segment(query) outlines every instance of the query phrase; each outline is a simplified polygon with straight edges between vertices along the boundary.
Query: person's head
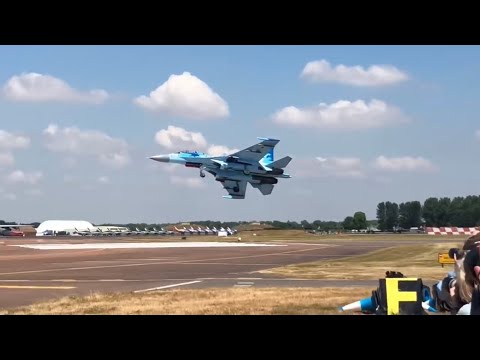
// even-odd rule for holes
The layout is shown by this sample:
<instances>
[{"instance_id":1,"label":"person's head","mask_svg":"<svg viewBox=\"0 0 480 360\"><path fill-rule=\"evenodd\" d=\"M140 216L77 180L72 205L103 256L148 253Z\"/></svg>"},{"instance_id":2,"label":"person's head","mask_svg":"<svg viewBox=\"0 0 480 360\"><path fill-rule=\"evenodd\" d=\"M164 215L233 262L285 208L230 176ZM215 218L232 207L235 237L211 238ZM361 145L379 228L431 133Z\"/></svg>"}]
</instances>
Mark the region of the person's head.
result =
<instances>
[{"instance_id":1,"label":"person's head","mask_svg":"<svg viewBox=\"0 0 480 360\"><path fill-rule=\"evenodd\" d=\"M476 247L468 251L468 252L465 256L463 263L463 268L464 266L466 276L465 279L472 287L476 285L476 286L480 286L480 246L477 245Z\"/></svg>"},{"instance_id":2,"label":"person's head","mask_svg":"<svg viewBox=\"0 0 480 360\"><path fill-rule=\"evenodd\" d=\"M466 240L461 250L459 249L450 249L449 254L452 253L451 257L455 259L455 269L457 281L456 282L456 290L455 292L462 302L467 303L471 302L473 289L475 283L480 284L480 264L479 260L480 242L480 233L476 234L477 235L472 236Z\"/></svg>"}]
</instances>

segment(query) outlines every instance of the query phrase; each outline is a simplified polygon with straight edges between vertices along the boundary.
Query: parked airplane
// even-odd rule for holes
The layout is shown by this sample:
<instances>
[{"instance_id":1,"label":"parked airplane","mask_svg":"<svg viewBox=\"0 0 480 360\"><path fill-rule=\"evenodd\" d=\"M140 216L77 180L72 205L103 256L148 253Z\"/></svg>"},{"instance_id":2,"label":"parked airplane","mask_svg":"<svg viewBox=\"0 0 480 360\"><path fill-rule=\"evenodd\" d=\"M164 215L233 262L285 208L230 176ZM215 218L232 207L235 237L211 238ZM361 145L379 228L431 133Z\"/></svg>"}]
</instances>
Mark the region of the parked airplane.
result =
<instances>
[{"instance_id":1,"label":"parked airplane","mask_svg":"<svg viewBox=\"0 0 480 360\"><path fill-rule=\"evenodd\" d=\"M170 230L165 230L162 226L161 231L162 231L167 235L173 235L174 233L174 232Z\"/></svg>"},{"instance_id":2,"label":"parked airplane","mask_svg":"<svg viewBox=\"0 0 480 360\"><path fill-rule=\"evenodd\" d=\"M178 229L176 226L174 227L175 229L178 233L183 234L189 233L187 229L185 227L182 229Z\"/></svg>"},{"instance_id":3,"label":"parked airplane","mask_svg":"<svg viewBox=\"0 0 480 360\"><path fill-rule=\"evenodd\" d=\"M160 162L182 164L187 167L199 168L201 178L205 177L204 171L206 171L214 176L216 181L220 181L229 195L222 196L225 198L236 199L244 199L245 197L247 183L250 183L252 187L257 188L264 195L269 195L273 191L274 185L278 183L278 178L288 178L292 177L283 170L293 158L287 156L274 162L274 147L280 140L265 138L259 138L260 142L245 149L229 155L219 156L213 156L195 151L182 151L165 155L161 155L151 156L150 159Z\"/></svg>"},{"instance_id":4,"label":"parked airplane","mask_svg":"<svg viewBox=\"0 0 480 360\"><path fill-rule=\"evenodd\" d=\"M21 237L25 236L24 232L23 232L19 229L22 227L32 227L32 225L0 225L0 236L4 236Z\"/></svg>"}]
</instances>

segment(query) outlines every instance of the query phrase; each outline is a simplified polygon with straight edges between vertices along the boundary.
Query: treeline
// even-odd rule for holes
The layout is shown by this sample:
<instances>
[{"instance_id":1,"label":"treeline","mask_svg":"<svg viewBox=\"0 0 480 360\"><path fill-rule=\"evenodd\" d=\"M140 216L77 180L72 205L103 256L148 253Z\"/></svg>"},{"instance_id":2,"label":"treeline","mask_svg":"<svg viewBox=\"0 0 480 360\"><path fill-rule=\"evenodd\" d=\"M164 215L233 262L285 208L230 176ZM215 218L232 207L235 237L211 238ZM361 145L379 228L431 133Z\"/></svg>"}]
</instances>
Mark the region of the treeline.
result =
<instances>
[{"instance_id":1,"label":"treeline","mask_svg":"<svg viewBox=\"0 0 480 360\"><path fill-rule=\"evenodd\" d=\"M472 227L480 225L480 196L468 196L466 197L455 197L452 199L445 197L441 198L431 197L425 200L423 205L418 201L414 201L397 204L393 202L382 202L378 204L376 212L379 230L388 230L396 227L400 227L406 229L412 227L418 227L422 225L438 227L445 226Z\"/></svg>"},{"instance_id":2,"label":"treeline","mask_svg":"<svg viewBox=\"0 0 480 360\"><path fill-rule=\"evenodd\" d=\"M390 201L378 203L376 210L376 220L367 220L364 212L358 211L351 216L347 216L342 222L317 220L311 221L303 220L299 222L293 221L255 221L279 229L298 229L324 231L355 230L367 229L376 226L379 230L388 231L400 228L406 229L423 226L448 226L469 227L480 226L480 196L471 195L464 197L455 197L451 199L447 197L438 198L432 197L425 200L423 205L418 201L403 202L399 204ZM110 223L106 224L95 224L99 226L119 226L131 229L158 228L181 224L179 223L139 223L115 224ZM189 221L189 223L205 227L215 228L227 227L234 228L244 224L250 224L250 221L226 222L204 220L202 221ZM17 225L18 223L11 221L0 220L0 225ZM29 224L36 228L41 222L33 222Z\"/></svg>"}]
</instances>

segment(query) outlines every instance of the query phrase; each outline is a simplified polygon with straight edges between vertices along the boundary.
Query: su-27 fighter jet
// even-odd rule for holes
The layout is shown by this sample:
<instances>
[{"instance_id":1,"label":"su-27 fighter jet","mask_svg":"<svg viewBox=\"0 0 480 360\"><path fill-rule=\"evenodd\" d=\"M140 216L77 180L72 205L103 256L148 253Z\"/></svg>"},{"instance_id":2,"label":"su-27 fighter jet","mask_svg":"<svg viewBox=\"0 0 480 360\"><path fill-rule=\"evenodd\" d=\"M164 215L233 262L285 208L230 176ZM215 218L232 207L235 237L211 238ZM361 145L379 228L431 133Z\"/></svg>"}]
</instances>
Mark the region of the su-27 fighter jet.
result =
<instances>
[{"instance_id":1,"label":"su-27 fighter jet","mask_svg":"<svg viewBox=\"0 0 480 360\"><path fill-rule=\"evenodd\" d=\"M200 177L205 177L205 171L213 175L216 181L220 181L229 195L222 196L225 198L234 199L244 199L245 197L247 183L250 183L252 187L257 188L264 195L268 195L272 192L274 185L278 183L278 178L290 178L291 176L285 173L283 169L288 165L292 158L288 156L282 158L274 162L274 150L275 146L280 140L259 137L260 142L245 149L229 155L217 156L211 156L207 154L195 151L182 151L165 155L159 155L148 157L151 159L160 162L182 164L187 167L199 168L200 172Z\"/></svg>"}]
</instances>

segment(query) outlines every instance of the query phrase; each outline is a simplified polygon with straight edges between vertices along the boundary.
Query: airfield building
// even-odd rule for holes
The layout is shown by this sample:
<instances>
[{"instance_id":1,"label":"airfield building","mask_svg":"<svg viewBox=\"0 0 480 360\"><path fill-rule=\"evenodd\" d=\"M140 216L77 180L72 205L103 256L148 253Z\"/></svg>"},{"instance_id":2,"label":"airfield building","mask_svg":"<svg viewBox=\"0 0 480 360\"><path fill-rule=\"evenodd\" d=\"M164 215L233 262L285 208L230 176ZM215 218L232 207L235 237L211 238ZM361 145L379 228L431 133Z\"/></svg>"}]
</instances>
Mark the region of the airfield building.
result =
<instances>
[{"instance_id":1,"label":"airfield building","mask_svg":"<svg viewBox=\"0 0 480 360\"><path fill-rule=\"evenodd\" d=\"M43 222L37 227L36 232L36 236L52 235L55 233L66 233L64 234L72 233L76 231L76 229L80 231L85 231L89 229L92 230L96 228L88 221L74 220L48 220Z\"/></svg>"}]
</instances>

